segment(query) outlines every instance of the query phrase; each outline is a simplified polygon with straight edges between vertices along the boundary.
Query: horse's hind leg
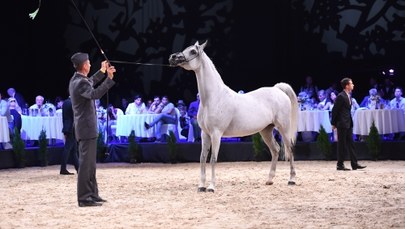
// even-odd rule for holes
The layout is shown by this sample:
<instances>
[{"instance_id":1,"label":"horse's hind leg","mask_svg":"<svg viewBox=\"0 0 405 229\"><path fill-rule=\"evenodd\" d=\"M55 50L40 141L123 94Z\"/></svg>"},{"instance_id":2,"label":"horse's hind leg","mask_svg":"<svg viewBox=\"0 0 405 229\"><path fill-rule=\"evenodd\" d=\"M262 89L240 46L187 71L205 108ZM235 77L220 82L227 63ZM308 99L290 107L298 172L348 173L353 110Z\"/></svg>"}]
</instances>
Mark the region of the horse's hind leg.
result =
<instances>
[{"instance_id":1,"label":"horse's hind leg","mask_svg":"<svg viewBox=\"0 0 405 229\"><path fill-rule=\"evenodd\" d=\"M278 143L276 142L274 137L273 134L273 130L274 126L270 125L264 129L260 131L260 135L261 135L263 140L268 147L271 153L272 158L271 161L271 169L270 169L268 181L267 180L266 185L272 185L273 183L273 179L275 175L277 161L278 161L280 147Z\"/></svg>"},{"instance_id":2,"label":"horse's hind leg","mask_svg":"<svg viewBox=\"0 0 405 229\"><path fill-rule=\"evenodd\" d=\"M281 130L280 133L282 135L282 139L284 144L284 150L286 158L290 160L290 177L288 183L288 185L294 185L296 184L295 180L296 174L294 164L294 156L292 150L292 142L287 137L284 133L285 133L284 130Z\"/></svg>"},{"instance_id":3,"label":"horse's hind leg","mask_svg":"<svg viewBox=\"0 0 405 229\"><path fill-rule=\"evenodd\" d=\"M201 170L200 175L200 182L198 188L198 192L205 192L206 190L205 186L206 178L206 164L207 158L211 145L211 140L210 136L209 136L203 132L201 133L202 139L202 148L200 156L200 166Z\"/></svg>"}]
</instances>

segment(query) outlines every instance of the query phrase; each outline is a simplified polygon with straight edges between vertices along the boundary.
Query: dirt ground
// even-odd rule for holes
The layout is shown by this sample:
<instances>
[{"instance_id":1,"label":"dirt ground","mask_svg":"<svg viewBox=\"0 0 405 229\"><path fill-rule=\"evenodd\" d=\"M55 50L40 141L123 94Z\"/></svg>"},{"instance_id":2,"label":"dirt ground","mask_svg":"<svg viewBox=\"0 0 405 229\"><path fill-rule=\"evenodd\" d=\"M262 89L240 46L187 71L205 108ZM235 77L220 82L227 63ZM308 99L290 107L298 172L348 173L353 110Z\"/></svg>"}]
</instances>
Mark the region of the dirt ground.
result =
<instances>
[{"instance_id":1,"label":"dirt ground","mask_svg":"<svg viewBox=\"0 0 405 229\"><path fill-rule=\"evenodd\" d=\"M296 161L297 186L288 186L289 162L279 161L273 186L265 186L271 162L228 162L218 163L216 167L217 186L215 193L197 193L199 177L199 163L162 164L158 163L135 164L119 163L97 164L97 177L101 196L109 201L100 207L78 208L76 196L76 175L70 176L59 175L59 166L36 167L0 170L0 228L183 228L374 228L405 228L405 161L360 161L368 167L364 170L350 171L336 171L334 161ZM208 164L207 169L209 182L211 169ZM74 170L69 164L68 169Z\"/></svg>"}]
</instances>

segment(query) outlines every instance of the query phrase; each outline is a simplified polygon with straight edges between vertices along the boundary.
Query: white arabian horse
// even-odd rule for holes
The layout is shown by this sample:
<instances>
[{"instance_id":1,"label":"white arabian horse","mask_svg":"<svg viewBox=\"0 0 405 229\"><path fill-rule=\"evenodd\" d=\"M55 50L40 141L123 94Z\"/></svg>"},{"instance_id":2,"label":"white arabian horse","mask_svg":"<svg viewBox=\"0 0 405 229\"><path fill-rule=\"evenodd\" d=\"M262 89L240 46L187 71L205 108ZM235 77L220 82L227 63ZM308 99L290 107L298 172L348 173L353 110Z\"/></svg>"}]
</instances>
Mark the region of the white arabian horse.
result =
<instances>
[{"instance_id":1,"label":"white arabian horse","mask_svg":"<svg viewBox=\"0 0 405 229\"><path fill-rule=\"evenodd\" d=\"M197 40L195 44L188 47L181 52L175 53L170 55L169 61L172 66L179 66L185 69L194 71L196 75L200 100L200 104L197 119L202 131L202 149L200 159L201 173L198 191L203 192L207 191L214 192L215 188L215 166L220 146L221 137L238 137L250 135L259 132L271 152L272 157L270 173L266 184L269 185L273 184L280 147L273 135L273 129L276 128L281 134L285 149L285 156L286 160L290 160L290 176L288 184L295 185L295 178L294 159L292 149L296 141L297 124L298 104L297 97L291 86L285 83L279 83L271 87L263 87L253 91L243 94L238 94L227 86L224 83L211 60L204 51L207 41L200 45ZM210 162L212 169L212 178L207 190L205 186L206 176L206 158L211 148L211 155Z\"/></svg>"}]
</instances>

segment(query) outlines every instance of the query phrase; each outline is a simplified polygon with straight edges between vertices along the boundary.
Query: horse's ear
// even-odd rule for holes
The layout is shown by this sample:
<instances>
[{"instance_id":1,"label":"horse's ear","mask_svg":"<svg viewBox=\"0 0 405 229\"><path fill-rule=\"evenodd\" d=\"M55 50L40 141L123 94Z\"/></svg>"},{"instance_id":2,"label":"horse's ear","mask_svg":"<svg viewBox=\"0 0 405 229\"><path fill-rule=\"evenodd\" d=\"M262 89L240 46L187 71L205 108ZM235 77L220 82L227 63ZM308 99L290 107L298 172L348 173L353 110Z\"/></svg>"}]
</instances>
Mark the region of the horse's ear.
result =
<instances>
[{"instance_id":1,"label":"horse's ear","mask_svg":"<svg viewBox=\"0 0 405 229\"><path fill-rule=\"evenodd\" d=\"M199 45L198 39L194 45L197 46Z\"/></svg>"},{"instance_id":2,"label":"horse's ear","mask_svg":"<svg viewBox=\"0 0 405 229\"><path fill-rule=\"evenodd\" d=\"M208 40L206 40L203 44L202 43L200 47L201 49L202 50L203 50L207 44Z\"/></svg>"}]
</instances>

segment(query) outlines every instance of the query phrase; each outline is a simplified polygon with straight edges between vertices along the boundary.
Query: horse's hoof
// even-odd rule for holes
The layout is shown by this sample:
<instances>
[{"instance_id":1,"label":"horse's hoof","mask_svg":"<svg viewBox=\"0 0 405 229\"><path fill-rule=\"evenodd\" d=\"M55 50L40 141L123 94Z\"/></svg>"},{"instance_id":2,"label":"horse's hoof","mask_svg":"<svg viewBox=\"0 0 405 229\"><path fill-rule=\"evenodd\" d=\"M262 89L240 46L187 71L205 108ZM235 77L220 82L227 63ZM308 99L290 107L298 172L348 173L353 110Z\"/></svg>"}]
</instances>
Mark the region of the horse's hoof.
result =
<instances>
[{"instance_id":1,"label":"horse's hoof","mask_svg":"<svg viewBox=\"0 0 405 229\"><path fill-rule=\"evenodd\" d=\"M272 181L268 181L267 180L266 185L273 185L274 182Z\"/></svg>"},{"instance_id":2,"label":"horse's hoof","mask_svg":"<svg viewBox=\"0 0 405 229\"><path fill-rule=\"evenodd\" d=\"M209 188L207 191L210 192L214 193L214 189Z\"/></svg>"},{"instance_id":3,"label":"horse's hoof","mask_svg":"<svg viewBox=\"0 0 405 229\"><path fill-rule=\"evenodd\" d=\"M204 187L199 187L198 190L198 192L206 192L206 188Z\"/></svg>"},{"instance_id":4,"label":"horse's hoof","mask_svg":"<svg viewBox=\"0 0 405 229\"><path fill-rule=\"evenodd\" d=\"M293 181L288 181L288 185L295 185L297 184Z\"/></svg>"}]
</instances>

